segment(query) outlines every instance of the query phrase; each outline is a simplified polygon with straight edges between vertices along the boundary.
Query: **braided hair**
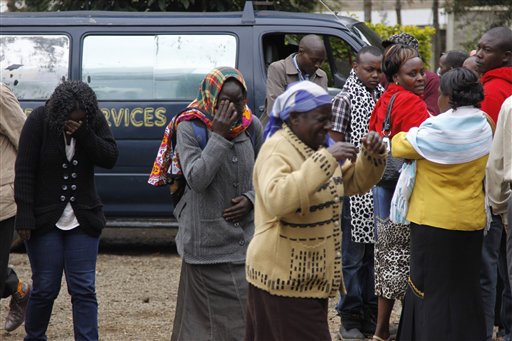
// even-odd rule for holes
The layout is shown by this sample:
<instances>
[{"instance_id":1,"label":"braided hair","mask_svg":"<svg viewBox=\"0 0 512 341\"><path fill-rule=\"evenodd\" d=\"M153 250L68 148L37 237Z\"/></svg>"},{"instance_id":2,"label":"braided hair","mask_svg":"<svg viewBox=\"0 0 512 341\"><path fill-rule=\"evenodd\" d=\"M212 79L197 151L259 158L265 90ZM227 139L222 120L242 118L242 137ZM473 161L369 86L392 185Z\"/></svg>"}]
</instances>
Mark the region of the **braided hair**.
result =
<instances>
[{"instance_id":1,"label":"braided hair","mask_svg":"<svg viewBox=\"0 0 512 341\"><path fill-rule=\"evenodd\" d=\"M452 109L456 109L462 106L473 106L479 108L481 102L484 98L484 91L477 75L472 71L462 67L455 68L447 72L441 77L440 88L441 93L449 98L449 103Z\"/></svg>"}]
</instances>

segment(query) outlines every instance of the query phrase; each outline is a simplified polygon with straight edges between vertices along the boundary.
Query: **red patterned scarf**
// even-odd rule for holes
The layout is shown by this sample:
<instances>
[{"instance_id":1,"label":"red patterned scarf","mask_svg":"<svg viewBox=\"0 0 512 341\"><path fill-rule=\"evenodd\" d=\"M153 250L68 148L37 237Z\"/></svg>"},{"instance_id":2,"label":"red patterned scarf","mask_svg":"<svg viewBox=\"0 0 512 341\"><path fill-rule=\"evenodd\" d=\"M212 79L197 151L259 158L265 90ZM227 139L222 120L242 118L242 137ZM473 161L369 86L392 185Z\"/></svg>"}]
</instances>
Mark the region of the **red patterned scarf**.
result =
<instances>
[{"instance_id":1,"label":"red patterned scarf","mask_svg":"<svg viewBox=\"0 0 512 341\"><path fill-rule=\"evenodd\" d=\"M245 94L247 89L243 76L237 69L229 67L220 67L214 69L206 75L201 84L198 97L187 106L188 110L182 112L174 117L165 129L164 135L154 163L152 171L148 180L148 183L154 186L162 186L170 183L171 178L182 174L181 166L176 148L172 143L172 138L176 133L178 124L183 121L198 119L202 121L210 130L213 122L213 117L216 113L217 99L223 85L227 80L232 78L237 80L242 84ZM228 139L232 139L245 131L251 123L253 118L250 110L246 104L245 109L240 120L230 131Z\"/></svg>"}]
</instances>

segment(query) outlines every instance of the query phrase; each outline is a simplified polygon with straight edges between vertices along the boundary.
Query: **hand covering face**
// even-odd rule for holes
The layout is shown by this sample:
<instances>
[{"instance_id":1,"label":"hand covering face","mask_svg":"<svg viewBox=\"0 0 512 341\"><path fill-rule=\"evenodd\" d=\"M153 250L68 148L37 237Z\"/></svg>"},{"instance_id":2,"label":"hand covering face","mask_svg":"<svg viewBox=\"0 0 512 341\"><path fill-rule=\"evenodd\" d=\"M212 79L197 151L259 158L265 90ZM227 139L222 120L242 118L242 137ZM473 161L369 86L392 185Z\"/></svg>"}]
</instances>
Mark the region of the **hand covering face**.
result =
<instances>
[{"instance_id":1,"label":"hand covering face","mask_svg":"<svg viewBox=\"0 0 512 341\"><path fill-rule=\"evenodd\" d=\"M218 67L209 72L202 81L197 98L188 105L187 110L175 116L167 126L149 178L148 183L154 186L162 186L168 184L172 175L177 175L182 174L180 160L173 144L173 138L176 134L177 127L180 122L197 119L202 121L209 130L212 126L213 117L216 111L218 96L225 82L230 79L236 79L242 85L245 95L248 91L243 77L239 70L231 67ZM245 109L240 120L232 127L228 138L230 140L242 133L250 126L253 118L251 111L245 103Z\"/></svg>"}]
</instances>

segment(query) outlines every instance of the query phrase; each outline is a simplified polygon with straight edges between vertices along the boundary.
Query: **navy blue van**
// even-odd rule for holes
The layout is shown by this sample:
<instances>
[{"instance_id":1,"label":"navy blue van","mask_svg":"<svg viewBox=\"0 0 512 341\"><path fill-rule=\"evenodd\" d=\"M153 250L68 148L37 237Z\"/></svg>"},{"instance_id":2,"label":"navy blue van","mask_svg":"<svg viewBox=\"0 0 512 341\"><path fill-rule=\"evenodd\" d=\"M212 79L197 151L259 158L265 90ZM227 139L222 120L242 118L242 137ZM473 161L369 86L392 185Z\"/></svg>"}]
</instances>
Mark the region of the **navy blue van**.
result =
<instances>
[{"instance_id":1,"label":"navy blue van","mask_svg":"<svg viewBox=\"0 0 512 341\"><path fill-rule=\"evenodd\" d=\"M120 147L120 156L116 167L111 170L97 169L97 186L111 226L159 226L172 224L172 209L168 189L151 187L147 181L164 129L172 117L196 97L202 77L212 68L218 66L231 66L240 69L248 83L248 104L257 116L263 112L265 101L266 69L271 62L284 58L297 50L298 42L303 35L313 33L323 38L327 52L327 59L322 68L327 72L332 93L337 93L348 76L355 53L366 44L379 45L379 38L362 23L350 18L339 18L334 15L294 13L274 11L253 11L252 1L247 1L243 12L208 13L165 12L141 13L88 11L35 13L23 12L0 14L0 80L13 89L26 113L43 104L60 82L69 79L80 79L86 82L95 90L102 110Z\"/></svg>"}]
</instances>

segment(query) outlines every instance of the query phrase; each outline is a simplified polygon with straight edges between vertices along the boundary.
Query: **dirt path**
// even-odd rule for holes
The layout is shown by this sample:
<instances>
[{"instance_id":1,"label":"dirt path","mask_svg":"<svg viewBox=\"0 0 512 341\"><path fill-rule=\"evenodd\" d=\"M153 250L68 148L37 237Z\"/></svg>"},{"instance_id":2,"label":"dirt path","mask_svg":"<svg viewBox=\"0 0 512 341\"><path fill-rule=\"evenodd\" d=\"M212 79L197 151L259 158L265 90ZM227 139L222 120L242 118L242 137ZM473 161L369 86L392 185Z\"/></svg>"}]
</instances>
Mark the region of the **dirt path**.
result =
<instances>
[{"instance_id":1,"label":"dirt path","mask_svg":"<svg viewBox=\"0 0 512 341\"><path fill-rule=\"evenodd\" d=\"M97 267L97 291L99 306L99 317L100 339L106 341L158 341L170 339L178 285L181 261L172 244L172 232L159 230L152 231L142 230L121 231L116 229L108 231L103 235ZM73 341L73 336L70 300L64 279L60 294L55 303L51 320L47 335L51 341ZM9 334L2 329L8 306L8 300L2 300L0 306L0 341L18 341L23 339L24 331L23 326ZM28 279L30 275L30 267L25 253L12 253L10 262L22 279ZM334 307L337 300L330 300L329 322L333 340L337 339L337 331L339 327L339 319L335 314Z\"/></svg>"}]
</instances>

